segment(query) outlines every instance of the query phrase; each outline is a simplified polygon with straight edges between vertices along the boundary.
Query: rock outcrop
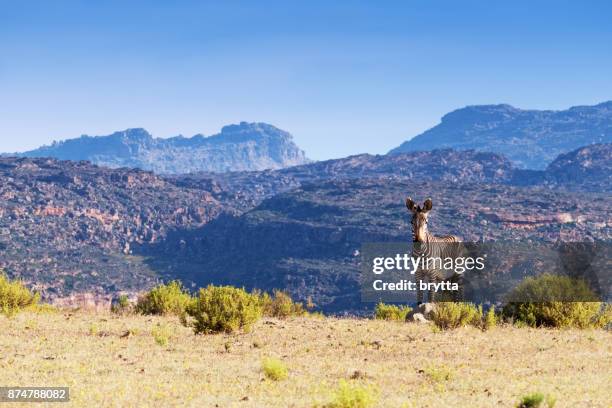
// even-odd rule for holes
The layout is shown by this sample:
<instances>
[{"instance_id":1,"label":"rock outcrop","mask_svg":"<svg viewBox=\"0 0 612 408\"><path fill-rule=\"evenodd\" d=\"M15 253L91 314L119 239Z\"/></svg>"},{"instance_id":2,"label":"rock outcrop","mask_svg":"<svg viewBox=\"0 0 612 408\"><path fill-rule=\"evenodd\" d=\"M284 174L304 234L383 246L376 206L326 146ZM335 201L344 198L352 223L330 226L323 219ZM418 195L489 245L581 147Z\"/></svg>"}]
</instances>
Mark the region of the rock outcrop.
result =
<instances>
[{"instance_id":1,"label":"rock outcrop","mask_svg":"<svg viewBox=\"0 0 612 408\"><path fill-rule=\"evenodd\" d=\"M474 149L502 154L506 156L519 168L542 170L559 155L593 143L612 143L612 100L593 106L578 106L561 111L551 111L525 110L506 105L493 105L471 106L456 110L444 116L440 124L405 142L389 153L393 154L412 151L423 151L444 148L452 148L461 150Z\"/></svg>"},{"instance_id":2,"label":"rock outcrop","mask_svg":"<svg viewBox=\"0 0 612 408\"><path fill-rule=\"evenodd\" d=\"M307 163L304 152L296 146L290 134L271 125L263 123L249 123L243 122L237 125L225 126L220 133L209 137L198 135L188 138L181 136L166 139L154 138L144 129L130 129L105 136L85 136L60 142L21 154L26 157L47 157L75 161L86 160L98 165L114 168L128 167L154 171L159 174L189 173L201 171L216 172L275 169Z\"/></svg>"}]
</instances>

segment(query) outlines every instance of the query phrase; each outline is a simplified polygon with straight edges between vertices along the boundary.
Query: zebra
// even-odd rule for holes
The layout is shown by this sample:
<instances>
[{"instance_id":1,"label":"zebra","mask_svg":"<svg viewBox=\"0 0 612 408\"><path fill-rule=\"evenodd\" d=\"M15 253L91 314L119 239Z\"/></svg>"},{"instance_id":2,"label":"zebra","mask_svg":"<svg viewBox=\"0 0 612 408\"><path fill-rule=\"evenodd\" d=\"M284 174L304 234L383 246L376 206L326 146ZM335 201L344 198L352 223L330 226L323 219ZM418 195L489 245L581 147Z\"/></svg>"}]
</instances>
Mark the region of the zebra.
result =
<instances>
[{"instance_id":1,"label":"zebra","mask_svg":"<svg viewBox=\"0 0 612 408\"><path fill-rule=\"evenodd\" d=\"M443 259L450 258L455 259L461 256L463 248L459 243L461 242L459 238L453 235L443 236L436 236L428 231L428 215L432 208L432 201L430 197L424 202L423 207L418 206L409 196L406 200L406 206L412 215L411 221L413 244L412 257L416 259L420 257L424 259L438 258ZM459 293L457 293L454 300L460 300L463 296L462 274L446 270L441 267L436 268L435 261L433 268L419 266L415 272L415 276L417 285L417 305L423 304L423 295L420 285L420 281L429 282L439 282L448 280L459 283ZM428 302L434 302L434 291L428 290Z\"/></svg>"}]
</instances>

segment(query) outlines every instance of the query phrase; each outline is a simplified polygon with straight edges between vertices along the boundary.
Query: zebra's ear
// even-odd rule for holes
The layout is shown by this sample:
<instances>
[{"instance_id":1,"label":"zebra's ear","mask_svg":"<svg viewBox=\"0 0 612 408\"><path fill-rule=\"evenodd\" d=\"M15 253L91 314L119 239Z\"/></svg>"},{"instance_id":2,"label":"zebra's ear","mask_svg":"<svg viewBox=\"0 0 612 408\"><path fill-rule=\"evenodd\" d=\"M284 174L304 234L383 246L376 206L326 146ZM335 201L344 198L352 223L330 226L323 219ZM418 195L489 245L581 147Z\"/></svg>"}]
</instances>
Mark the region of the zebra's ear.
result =
<instances>
[{"instance_id":1,"label":"zebra's ear","mask_svg":"<svg viewBox=\"0 0 612 408\"><path fill-rule=\"evenodd\" d=\"M417 207L414 201L409 197L406 200L406 206L408 209L410 211L414 213L417 211Z\"/></svg>"},{"instance_id":2,"label":"zebra's ear","mask_svg":"<svg viewBox=\"0 0 612 408\"><path fill-rule=\"evenodd\" d=\"M423 207L423 211L426 212L430 211L432 208L432 202L431 198L429 198L425 200Z\"/></svg>"}]
</instances>

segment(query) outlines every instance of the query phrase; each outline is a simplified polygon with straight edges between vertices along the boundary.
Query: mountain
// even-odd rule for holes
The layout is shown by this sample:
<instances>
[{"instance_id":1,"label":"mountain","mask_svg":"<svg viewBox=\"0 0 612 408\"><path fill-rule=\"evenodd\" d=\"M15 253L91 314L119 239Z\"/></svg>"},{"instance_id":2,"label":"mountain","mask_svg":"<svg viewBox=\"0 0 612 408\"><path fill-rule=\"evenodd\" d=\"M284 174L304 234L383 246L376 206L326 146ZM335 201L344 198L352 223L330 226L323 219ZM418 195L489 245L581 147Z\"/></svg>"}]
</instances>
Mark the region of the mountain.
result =
<instances>
[{"instance_id":1,"label":"mountain","mask_svg":"<svg viewBox=\"0 0 612 408\"><path fill-rule=\"evenodd\" d=\"M597 191L612 191L612 143L606 143L604 144L594 144L580 148L568 153L561 155L550 164L546 170L547 178L554 181L560 185L581 185L585 188Z\"/></svg>"},{"instance_id":2,"label":"mountain","mask_svg":"<svg viewBox=\"0 0 612 408\"><path fill-rule=\"evenodd\" d=\"M130 129L105 136L83 136L46 146L19 155L27 157L47 157L75 161L86 160L98 165L114 168L123 167L139 168L161 174L187 173L200 171L217 172L251 170L276 169L308 162L303 151L296 146L290 134L271 125L263 123L243 123L223 127L220 133L209 137L198 135L188 138L180 136L166 139L154 138L144 129Z\"/></svg>"},{"instance_id":3,"label":"mountain","mask_svg":"<svg viewBox=\"0 0 612 408\"><path fill-rule=\"evenodd\" d=\"M602 143L582 147L565 154L559 155L544 171L524 170L514 170L510 183L517 185L544 185L550 188L579 191L589 191L607 193L612 192L612 143Z\"/></svg>"},{"instance_id":4,"label":"mountain","mask_svg":"<svg viewBox=\"0 0 612 408\"><path fill-rule=\"evenodd\" d=\"M434 210L430 219L430 229L438 234L456 234L466 241L535 240L557 241L606 240L612 236L612 226L609 222L609 197L591 193L576 194L539 187L519 187L515 186L375 177L371 178L341 179L305 184L298 188L266 199L256 207L238 216L221 216L196 230L170 232L167 240L154 243L143 251L151 269L169 272L185 281L200 285L211 283L236 285L248 288L282 288L300 300L312 299L323 311L337 313L361 311L367 306L360 299L359 268L361 245L368 242L407 242L411 241L410 220L404 202L407 195L421 201L428 197L433 198Z\"/></svg>"},{"instance_id":5,"label":"mountain","mask_svg":"<svg viewBox=\"0 0 612 408\"><path fill-rule=\"evenodd\" d=\"M231 172L220 174L201 173L197 174L179 175L172 177L178 185L196 188L203 179L206 185L209 180L213 180L227 192L233 195L230 202L239 204L245 209L254 207L264 199L299 187L305 183L322 182L327 180L384 177L395 179L440 180L452 183L463 182L507 183L513 179L515 170L511 162L506 158L498 154L473 151L457 151L450 149L408 153L393 155L373 155L365 154L307 164L273 171L251 172Z\"/></svg>"},{"instance_id":6,"label":"mountain","mask_svg":"<svg viewBox=\"0 0 612 408\"><path fill-rule=\"evenodd\" d=\"M378 156L362 155L282 169L253 172L207 173L162 176L139 169L99 167L88 162L59 161L47 158L0 158L0 265L10 276L21 278L51 300L84 293L107 300L121 290L132 294L149 288L160 280L181 279L189 287L215 282L268 290L275 288L286 289L302 301L311 295L322 310L337 312L361 310L357 286L358 267L355 253L365 241L409 241L407 213L403 201L408 194L421 201L428 196L434 199L435 215L431 220L431 229L437 233L454 233L466 240L611 240L612 226L609 221L609 165L610 145L592 145L560 157L547 171L529 171L530 178L499 154L471 151L441 150Z\"/></svg>"},{"instance_id":7,"label":"mountain","mask_svg":"<svg viewBox=\"0 0 612 408\"><path fill-rule=\"evenodd\" d=\"M438 125L407 141L388 153L393 154L404 152L445 148L452 148L461 150L470 149L499 153L505 155L519 168L536 169L543 169L559 155L589 144L612 142L612 100L593 106L578 106L562 111L523 110L507 105L493 105L469 106L446 114Z\"/></svg>"},{"instance_id":8,"label":"mountain","mask_svg":"<svg viewBox=\"0 0 612 408\"><path fill-rule=\"evenodd\" d=\"M154 284L160 277L144 264L142 259L134 255L134 248L160 240L173 228L198 228L216 217L226 209L214 198L219 189L213 183L207 188L203 185L198 189L179 188L152 173L133 169L111 169L95 166L87 162L75 162L36 158L0 158L0 269L29 283L49 298L80 292L106 294L121 290L137 291Z\"/></svg>"},{"instance_id":9,"label":"mountain","mask_svg":"<svg viewBox=\"0 0 612 408\"><path fill-rule=\"evenodd\" d=\"M468 151L438 150L431 152L416 152L385 156L362 155L273 171L250 173L227 173L213 176L225 195L220 201L244 204L242 215L223 215L195 230L173 230L166 239L142 249L152 269L165 271L197 286L209 283L238 285L250 288L283 288L300 300L311 299L326 312L355 312L364 309L359 296L359 250L364 242L409 242L409 221L403 201L407 195L417 198L433 197L436 215L429 221L437 234L453 233L468 241L602 241L612 238L612 225L609 221L610 190L573 192L552 181L552 173L533 171L532 185L523 185L523 170L514 169L508 160L497 154ZM202 175L186 175L175 181L195 189L202 181L211 182ZM585 186L597 186L598 179L587 174L571 187L580 190ZM607 153L605 149L595 149L590 161L603 164ZM570 164L567 170L560 166L554 172L558 175L572 173Z\"/></svg>"}]
</instances>

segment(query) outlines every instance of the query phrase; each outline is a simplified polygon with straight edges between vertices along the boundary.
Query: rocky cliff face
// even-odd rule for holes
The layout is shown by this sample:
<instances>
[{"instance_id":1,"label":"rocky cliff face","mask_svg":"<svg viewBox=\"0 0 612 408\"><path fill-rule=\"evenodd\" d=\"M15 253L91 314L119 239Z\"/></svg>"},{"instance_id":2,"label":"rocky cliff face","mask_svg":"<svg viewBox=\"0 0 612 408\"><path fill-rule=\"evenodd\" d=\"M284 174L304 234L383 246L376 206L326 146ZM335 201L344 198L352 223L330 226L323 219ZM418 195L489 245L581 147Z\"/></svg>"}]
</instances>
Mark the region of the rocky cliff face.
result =
<instances>
[{"instance_id":1,"label":"rocky cliff face","mask_svg":"<svg viewBox=\"0 0 612 408\"><path fill-rule=\"evenodd\" d=\"M511 183L518 185L545 185L551 188L579 191L588 191L606 193L612 192L612 143L605 143L586 146L559 156L543 171L519 170L514 171Z\"/></svg>"},{"instance_id":2,"label":"rocky cliff face","mask_svg":"<svg viewBox=\"0 0 612 408\"><path fill-rule=\"evenodd\" d=\"M307 163L304 152L295 145L290 134L271 125L260 123L247 123L243 122L238 125L225 126L219 134L208 137L198 135L188 138L180 136L167 139L153 138L145 129L130 129L107 136L87 136L56 143L20 155L27 157L49 157L65 160L86 160L95 164L113 168L122 167L140 168L162 174L190 173L199 171L218 172L250 170L277 169Z\"/></svg>"},{"instance_id":3,"label":"rocky cliff face","mask_svg":"<svg viewBox=\"0 0 612 408\"><path fill-rule=\"evenodd\" d=\"M601 191L612 191L612 143L605 144L595 144L578 149L566 154L561 155L548 166L546 171L548 178L562 185L572 185L581 184L592 190Z\"/></svg>"},{"instance_id":4,"label":"rocky cliff face","mask_svg":"<svg viewBox=\"0 0 612 408\"><path fill-rule=\"evenodd\" d=\"M118 290L139 290L153 284L160 276L144 264L142 259L134 255L134 248L162 240L171 229L198 227L217 217L224 209L214 196L218 191L214 185L196 190L178 187L151 173L138 170L101 168L85 162L78 163L48 159L14 158L0 158L0 267L13 276L22 278L49 297L59 296L74 292L112 293Z\"/></svg>"},{"instance_id":5,"label":"rocky cliff face","mask_svg":"<svg viewBox=\"0 0 612 408\"><path fill-rule=\"evenodd\" d=\"M452 148L461 150L470 149L500 153L506 156L519 168L536 169L543 169L559 155L589 144L612 142L612 101L592 106L578 106L562 111L543 111L518 109L508 105L495 105L469 106L452 112L444 116L440 124L409 140L390 152L392 154L404 152L445 148Z\"/></svg>"}]
</instances>

